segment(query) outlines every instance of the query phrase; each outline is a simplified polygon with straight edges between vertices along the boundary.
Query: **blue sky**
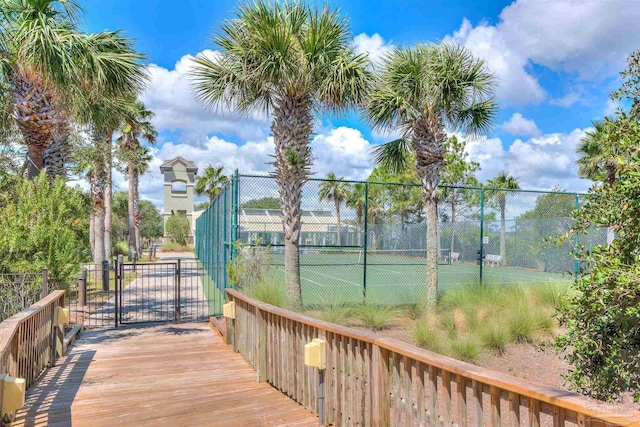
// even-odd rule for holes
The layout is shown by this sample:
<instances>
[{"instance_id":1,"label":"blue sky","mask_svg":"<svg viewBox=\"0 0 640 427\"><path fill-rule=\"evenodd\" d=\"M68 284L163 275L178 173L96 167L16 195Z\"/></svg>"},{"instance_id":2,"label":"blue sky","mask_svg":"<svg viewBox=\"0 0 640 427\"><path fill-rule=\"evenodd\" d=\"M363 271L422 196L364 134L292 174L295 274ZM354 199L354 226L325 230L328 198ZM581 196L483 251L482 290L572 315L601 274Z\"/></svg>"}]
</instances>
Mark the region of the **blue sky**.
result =
<instances>
[{"instance_id":1,"label":"blue sky","mask_svg":"<svg viewBox=\"0 0 640 427\"><path fill-rule=\"evenodd\" d=\"M640 9L634 0L552 0L481 1L463 0L409 1L351 0L330 3L350 18L356 49L369 52L374 59L393 47L442 40L452 40L465 45L478 56L483 57L499 79L498 100L501 109L495 128L486 139L469 142L469 155L481 163L480 180L486 180L504 168L519 177L524 187L546 189L557 185L572 191L585 191L590 183L576 178L575 147L592 122L615 109L607 95L620 84L618 75L629 52L640 47L640 37L635 29L640 16ZM236 3L199 0L170 1L166 0L96 0L85 2L87 31L125 29L127 35L136 39L137 48L148 55L151 85L142 98L156 113L155 123L161 133L151 173L142 180L142 195L161 205L159 175L156 169L161 161L174 155L189 157L202 167L210 163L223 165L230 171L236 167L248 172L266 172L271 146L268 136L268 119L261 117L239 117L231 112L215 114L204 111L191 97L187 77L190 58L207 49L214 50L210 37L224 19L232 17ZM314 141L315 170L320 176L332 171L349 178L365 178L370 169L368 150L389 137L371 131L354 113L343 117L327 117L319 123Z\"/></svg>"}]
</instances>

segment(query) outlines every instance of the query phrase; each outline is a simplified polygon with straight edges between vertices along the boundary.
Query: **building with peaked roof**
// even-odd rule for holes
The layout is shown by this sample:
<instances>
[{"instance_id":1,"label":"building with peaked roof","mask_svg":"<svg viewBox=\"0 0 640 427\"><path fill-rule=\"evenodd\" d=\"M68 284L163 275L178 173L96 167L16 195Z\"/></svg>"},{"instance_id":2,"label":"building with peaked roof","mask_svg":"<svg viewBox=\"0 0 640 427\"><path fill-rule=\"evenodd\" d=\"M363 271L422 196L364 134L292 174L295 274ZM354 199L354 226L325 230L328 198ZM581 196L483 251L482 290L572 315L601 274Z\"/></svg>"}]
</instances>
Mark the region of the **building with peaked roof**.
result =
<instances>
[{"instance_id":1,"label":"building with peaked roof","mask_svg":"<svg viewBox=\"0 0 640 427\"><path fill-rule=\"evenodd\" d=\"M193 241L195 226L194 207L195 201L195 181L198 170L194 162L185 159L181 157L177 157L166 161L160 166L160 170L164 178L164 205L162 214L165 225L167 219L173 215L184 215L189 221L191 233L190 238L191 244Z\"/></svg>"}]
</instances>

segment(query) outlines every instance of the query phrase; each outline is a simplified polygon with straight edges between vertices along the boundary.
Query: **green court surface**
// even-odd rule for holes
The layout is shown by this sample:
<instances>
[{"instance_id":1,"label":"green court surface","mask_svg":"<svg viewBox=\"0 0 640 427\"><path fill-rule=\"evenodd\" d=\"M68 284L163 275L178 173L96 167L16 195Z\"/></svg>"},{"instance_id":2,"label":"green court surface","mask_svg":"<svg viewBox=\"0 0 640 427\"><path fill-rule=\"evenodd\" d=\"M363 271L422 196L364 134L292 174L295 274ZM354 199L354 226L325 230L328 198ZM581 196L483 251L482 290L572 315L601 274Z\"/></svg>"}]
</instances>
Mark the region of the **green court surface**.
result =
<instances>
[{"instance_id":1,"label":"green court surface","mask_svg":"<svg viewBox=\"0 0 640 427\"><path fill-rule=\"evenodd\" d=\"M300 270L303 302L305 306L332 304L349 304L365 302L369 304L392 305L415 303L424 300L426 285L426 270L425 261L422 257L408 263L406 259L401 263L396 257L394 264L389 258L384 265L379 258L376 264L368 264L366 271L366 290L364 286L364 265L355 263L349 265L350 257L334 260L334 264L322 263L319 258L301 255L301 265ZM483 284L520 285L547 283L567 283L573 279L569 274L548 273L530 270L484 265L483 270ZM455 287L479 283L480 267L477 263L459 263L438 265L439 294ZM270 273L275 279L284 281L284 265L278 264L271 267Z\"/></svg>"}]
</instances>

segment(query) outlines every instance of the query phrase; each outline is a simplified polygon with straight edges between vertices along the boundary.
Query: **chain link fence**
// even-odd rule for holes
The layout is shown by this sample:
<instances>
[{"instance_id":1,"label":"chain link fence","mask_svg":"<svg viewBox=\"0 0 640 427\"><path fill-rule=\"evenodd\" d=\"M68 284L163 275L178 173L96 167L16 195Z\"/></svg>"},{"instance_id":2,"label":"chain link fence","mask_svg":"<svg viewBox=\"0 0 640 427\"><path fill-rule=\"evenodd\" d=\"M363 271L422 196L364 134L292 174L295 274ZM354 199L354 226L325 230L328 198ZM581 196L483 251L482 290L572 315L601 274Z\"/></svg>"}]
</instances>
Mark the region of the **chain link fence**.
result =
<instances>
[{"instance_id":1,"label":"chain link fence","mask_svg":"<svg viewBox=\"0 0 640 427\"><path fill-rule=\"evenodd\" d=\"M338 303L408 304L423 300L427 280L426 259L427 229L423 195L419 185L374 182L334 181L311 179L304 187L301 207L300 268L303 303L308 306ZM559 242L557 238L568 233L573 223L572 212L580 206L580 195L568 193L457 187L441 187L438 205L439 292L461 285L486 284L529 284L570 282L580 267L572 255L578 243L587 248L606 242L606 230L594 230L586 236L579 236ZM237 173L196 223L196 253L206 272L204 283L210 283L210 291L220 293L219 302L224 300L224 290L230 283L225 266L237 255L235 244L269 246L272 277L284 280L284 240L278 188L272 177L241 175Z\"/></svg>"}]
</instances>

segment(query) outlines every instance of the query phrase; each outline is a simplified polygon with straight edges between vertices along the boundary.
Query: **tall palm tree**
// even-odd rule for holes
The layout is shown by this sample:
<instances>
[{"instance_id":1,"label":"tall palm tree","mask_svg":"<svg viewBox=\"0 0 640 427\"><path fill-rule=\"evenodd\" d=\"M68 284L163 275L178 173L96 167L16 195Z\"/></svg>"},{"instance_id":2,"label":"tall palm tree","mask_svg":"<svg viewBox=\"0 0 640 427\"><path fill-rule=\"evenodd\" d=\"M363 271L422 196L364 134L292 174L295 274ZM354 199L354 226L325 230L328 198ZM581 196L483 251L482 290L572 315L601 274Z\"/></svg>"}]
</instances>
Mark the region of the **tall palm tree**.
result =
<instances>
[{"instance_id":1,"label":"tall palm tree","mask_svg":"<svg viewBox=\"0 0 640 427\"><path fill-rule=\"evenodd\" d=\"M365 198L365 184L361 183L357 183L349 187L345 202L346 206L355 210L357 231L357 245L362 246L362 239L361 234L364 211L366 203Z\"/></svg>"},{"instance_id":2,"label":"tall palm tree","mask_svg":"<svg viewBox=\"0 0 640 427\"><path fill-rule=\"evenodd\" d=\"M121 36L119 32L83 33L78 27L78 18L81 10L76 0L1 0L0 5L0 43L3 53L3 60L0 67L0 80L8 89L4 95L9 97L2 105L8 109L27 147L28 161L28 175L31 179L43 169L45 149L51 145L56 137L64 139L68 136L69 106L74 104L77 95L103 94L121 87L121 83L141 80L144 74L139 62L143 57L133 50L131 41Z\"/></svg>"},{"instance_id":3,"label":"tall palm tree","mask_svg":"<svg viewBox=\"0 0 640 427\"><path fill-rule=\"evenodd\" d=\"M368 56L355 54L347 21L328 7L318 10L302 2L258 0L239 7L236 17L222 25L220 33L215 39L220 56L213 58L201 54L196 60L192 73L196 96L205 106L214 107L221 104L246 112L259 109L271 114L272 120L271 128L275 149L273 176L279 188L283 217L283 229L285 241L285 279L289 298L295 304L301 303L299 260L299 243L301 226L300 209L302 189L309 177L312 157L309 141L313 131L314 113L322 110L341 111L362 101L369 85Z\"/></svg>"},{"instance_id":4,"label":"tall palm tree","mask_svg":"<svg viewBox=\"0 0 640 427\"><path fill-rule=\"evenodd\" d=\"M497 107L493 97L495 79L483 60L474 58L468 50L460 46L445 43L440 45L430 44L395 50L383 60L366 108L369 119L376 128L400 130L402 138L377 147L374 152L374 162L394 171L403 171L412 152L415 156L415 167L421 182L426 205L427 225L427 302L435 304L437 296L438 223L437 208L437 189L445 157L444 144L447 136L446 131L458 131L473 135L486 133L493 124Z\"/></svg>"},{"instance_id":5,"label":"tall palm tree","mask_svg":"<svg viewBox=\"0 0 640 427\"><path fill-rule=\"evenodd\" d=\"M215 199L222 189L228 182L228 177L223 174L224 168L223 166L214 167L210 165L204 169L203 174L196 177L195 193L200 196L201 195L206 194L211 202Z\"/></svg>"},{"instance_id":6,"label":"tall palm tree","mask_svg":"<svg viewBox=\"0 0 640 427\"><path fill-rule=\"evenodd\" d=\"M508 171L502 171L494 178L488 181L487 185L490 189L488 192L489 197L496 202L500 211L501 226L500 233L500 264L505 266L506 262L506 200L508 191L501 191L498 189L511 190L515 190L520 189L519 183L517 178L510 175Z\"/></svg>"},{"instance_id":7,"label":"tall palm tree","mask_svg":"<svg viewBox=\"0 0 640 427\"><path fill-rule=\"evenodd\" d=\"M347 183L343 182L344 177L338 177L332 172L327 175L326 180L321 183L319 190L319 197L320 201L333 201L336 209L337 246L341 246L341 205L347 198L349 194L349 187Z\"/></svg>"},{"instance_id":8,"label":"tall palm tree","mask_svg":"<svg viewBox=\"0 0 640 427\"><path fill-rule=\"evenodd\" d=\"M150 121L154 114L146 108L142 102L136 102L131 105L130 111L120 131L121 135L117 140L121 158L126 165L126 173L128 177L129 185L128 218L129 240L129 250L130 254L138 254L139 250L137 246L136 237L136 204L137 206L136 194L138 194L138 182L139 176L137 164L141 140L145 140L150 144L155 144L158 135L157 131Z\"/></svg>"}]
</instances>

